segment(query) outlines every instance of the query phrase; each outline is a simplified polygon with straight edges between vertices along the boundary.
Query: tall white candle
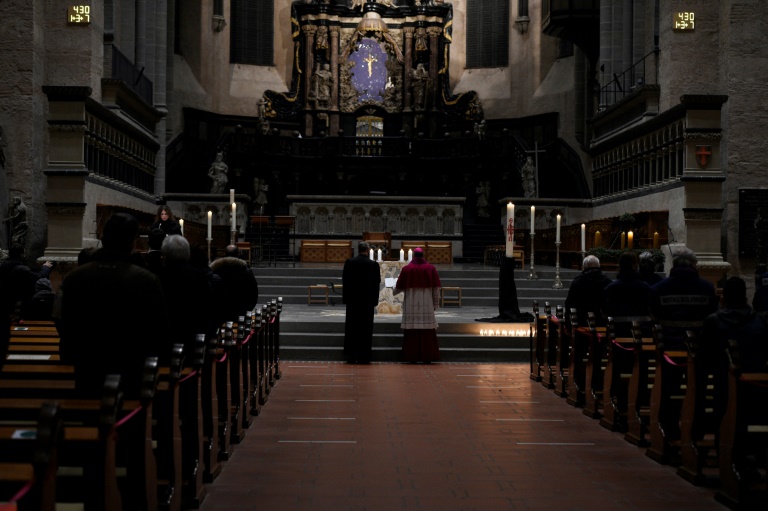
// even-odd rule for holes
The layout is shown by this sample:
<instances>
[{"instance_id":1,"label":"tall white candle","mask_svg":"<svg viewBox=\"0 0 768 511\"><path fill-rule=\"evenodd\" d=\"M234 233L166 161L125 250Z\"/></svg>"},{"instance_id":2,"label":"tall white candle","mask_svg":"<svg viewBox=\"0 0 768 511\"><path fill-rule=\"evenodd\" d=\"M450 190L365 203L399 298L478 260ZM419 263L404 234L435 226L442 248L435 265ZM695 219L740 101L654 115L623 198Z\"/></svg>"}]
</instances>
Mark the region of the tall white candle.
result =
<instances>
[{"instance_id":1,"label":"tall white candle","mask_svg":"<svg viewBox=\"0 0 768 511\"><path fill-rule=\"evenodd\" d=\"M585 253L585 236L586 228L585 224L581 224L581 251Z\"/></svg>"},{"instance_id":2,"label":"tall white candle","mask_svg":"<svg viewBox=\"0 0 768 511\"><path fill-rule=\"evenodd\" d=\"M561 215L558 214L556 217L556 243L560 243L561 220Z\"/></svg>"},{"instance_id":3,"label":"tall white candle","mask_svg":"<svg viewBox=\"0 0 768 511\"><path fill-rule=\"evenodd\" d=\"M372 248L369 251L369 256L370 260L374 260L374 252Z\"/></svg>"},{"instance_id":4,"label":"tall white candle","mask_svg":"<svg viewBox=\"0 0 768 511\"><path fill-rule=\"evenodd\" d=\"M230 203L234 203L235 201L234 195L235 193L235 189L230 189Z\"/></svg>"},{"instance_id":5,"label":"tall white candle","mask_svg":"<svg viewBox=\"0 0 768 511\"><path fill-rule=\"evenodd\" d=\"M510 202L507 204L506 215L506 228L505 226L506 234L506 257L513 257L514 235L514 204Z\"/></svg>"},{"instance_id":6,"label":"tall white candle","mask_svg":"<svg viewBox=\"0 0 768 511\"><path fill-rule=\"evenodd\" d=\"M531 234L535 234L535 228L534 230L535 224L535 206L531 206L531 215L530 232Z\"/></svg>"},{"instance_id":7,"label":"tall white candle","mask_svg":"<svg viewBox=\"0 0 768 511\"><path fill-rule=\"evenodd\" d=\"M207 228L207 238L210 239L212 238L212 211L208 211L207 214L207 221L208 219Z\"/></svg>"},{"instance_id":8,"label":"tall white candle","mask_svg":"<svg viewBox=\"0 0 768 511\"><path fill-rule=\"evenodd\" d=\"M184 221L183 219L179 219L179 224L182 237L184 234Z\"/></svg>"},{"instance_id":9,"label":"tall white candle","mask_svg":"<svg viewBox=\"0 0 768 511\"><path fill-rule=\"evenodd\" d=\"M399 260L400 262L404 262L404 250L402 249L400 249L400 256Z\"/></svg>"},{"instance_id":10,"label":"tall white candle","mask_svg":"<svg viewBox=\"0 0 768 511\"><path fill-rule=\"evenodd\" d=\"M408 262L412 261L413 253L412 249L409 249L408 254Z\"/></svg>"},{"instance_id":11,"label":"tall white candle","mask_svg":"<svg viewBox=\"0 0 768 511\"><path fill-rule=\"evenodd\" d=\"M377 261L382 261L382 251L383 250L379 249L377 251Z\"/></svg>"},{"instance_id":12,"label":"tall white candle","mask_svg":"<svg viewBox=\"0 0 768 511\"><path fill-rule=\"evenodd\" d=\"M231 230L234 231L236 230L236 203L233 202L231 206L231 211L232 209L231 216Z\"/></svg>"}]
</instances>

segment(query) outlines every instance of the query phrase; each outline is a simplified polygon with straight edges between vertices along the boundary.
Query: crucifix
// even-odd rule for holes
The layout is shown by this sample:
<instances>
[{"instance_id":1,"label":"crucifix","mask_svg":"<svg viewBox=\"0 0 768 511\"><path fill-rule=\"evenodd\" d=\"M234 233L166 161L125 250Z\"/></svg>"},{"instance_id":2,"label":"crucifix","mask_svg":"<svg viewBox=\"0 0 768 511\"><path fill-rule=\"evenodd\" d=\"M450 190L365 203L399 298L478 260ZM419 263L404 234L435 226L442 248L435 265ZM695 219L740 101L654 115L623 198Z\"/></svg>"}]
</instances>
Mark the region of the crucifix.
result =
<instances>
[{"instance_id":1,"label":"crucifix","mask_svg":"<svg viewBox=\"0 0 768 511\"><path fill-rule=\"evenodd\" d=\"M539 172L538 157L538 153L546 152L546 150L538 150L538 141L534 141L534 150L525 152L529 154L533 153L534 157L535 176L536 192L536 198L540 197L539 190L539 177L538 179Z\"/></svg>"},{"instance_id":2,"label":"crucifix","mask_svg":"<svg viewBox=\"0 0 768 511\"><path fill-rule=\"evenodd\" d=\"M368 77L372 77L372 63L377 61L376 57L369 53L369 54L364 60L368 65L367 64L368 72Z\"/></svg>"}]
</instances>

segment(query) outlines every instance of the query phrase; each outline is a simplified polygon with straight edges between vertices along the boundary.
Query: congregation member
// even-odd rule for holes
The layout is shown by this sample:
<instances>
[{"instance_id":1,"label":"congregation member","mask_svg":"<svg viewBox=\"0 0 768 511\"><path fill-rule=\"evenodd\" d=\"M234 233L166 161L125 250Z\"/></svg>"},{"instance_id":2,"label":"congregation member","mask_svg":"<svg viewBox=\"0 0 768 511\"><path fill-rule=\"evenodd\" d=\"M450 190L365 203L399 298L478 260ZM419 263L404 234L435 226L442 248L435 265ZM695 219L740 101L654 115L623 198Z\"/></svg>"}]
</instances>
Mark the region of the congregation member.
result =
<instances>
[{"instance_id":1,"label":"congregation member","mask_svg":"<svg viewBox=\"0 0 768 511\"><path fill-rule=\"evenodd\" d=\"M422 362L428 364L439 359L439 347L436 333L438 324L435 313L439 306L439 295L441 284L437 269L425 259L423 249L419 247L413 250L413 260L402 268L397 280L393 293L397 294L404 293L401 326L404 332L402 352L402 361L410 363Z\"/></svg>"},{"instance_id":2,"label":"congregation member","mask_svg":"<svg viewBox=\"0 0 768 511\"><path fill-rule=\"evenodd\" d=\"M379 300L379 293L381 280L379 264L369 258L369 244L365 241L358 243L356 256L345 260L342 275L342 300L346 307L345 322L344 355L347 363L357 363L366 364L371 362L375 310Z\"/></svg>"},{"instance_id":3,"label":"congregation member","mask_svg":"<svg viewBox=\"0 0 768 511\"><path fill-rule=\"evenodd\" d=\"M605 289L612 280L602 272L599 259L593 255L589 255L584 258L582 265L582 272L574 278L569 288L564 305L565 309L566 323L570 325L570 308L575 308L577 312L577 324L583 326L587 325L588 312L594 313L598 325L606 325L602 310L604 303Z\"/></svg>"},{"instance_id":4,"label":"congregation member","mask_svg":"<svg viewBox=\"0 0 768 511\"><path fill-rule=\"evenodd\" d=\"M651 311L653 319L663 327L665 338L683 340L687 330L701 331L701 324L708 315L717 311L719 301L712 283L700 277L696 268L697 262L697 257L691 249L684 247L677 247L672 250L672 265L668 276L652 287Z\"/></svg>"},{"instance_id":5,"label":"congregation member","mask_svg":"<svg viewBox=\"0 0 768 511\"><path fill-rule=\"evenodd\" d=\"M257 281L247 262L239 258L239 249L234 245L228 245L225 249L224 256L213 261L210 266L214 276L213 285L214 299L216 303L215 316L218 326L227 321L234 321L240 316L253 309L258 301L259 292Z\"/></svg>"},{"instance_id":6,"label":"congregation member","mask_svg":"<svg viewBox=\"0 0 768 511\"><path fill-rule=\"evenodd\" d=\"M626 251L621 254L618 262L619 267L616 278L604 288L604 303L602 308L604 317L613 317L616 322L618 336L629 336L632 321L650 322L650 305L652 293L651 287L642 277L639 270L639 259L635 252Z\"/></svg>"},{"instance_id":7,"label":"congregation member","mask_svg":"<svg viewBox=\"0 0 768 511\"><path fill-rule=\"evenodd\" d=\"M160 205L156 213L155 222L152 224L151 229L159 228L167 235L182 235L181 226L174 216L169 206L165 205Z\"/></svg>"},{"instance_id":8,"label":"congregation member","mask_svg":"<svg viewBox=\"0 0 768 511\"><path fill-rule=\"evenodd\" d=\"M142 372L146 358L170 351L168 318L165 299L159 277L130 261L140 225L133 216L126 213L116 213L106 222L102 237L102 247L91 256L90 262L76 268L63 279L54 306L54 313L60 337L60 353L62 361L74 366L76 387L86 395L100 396L105 378L107 374L120 374L126 397L135 398L140 390Z\"/></svg>"},{"instance_id":9,"label":"congregation member","mask_svg":"<svg viewBox=\"0 0 768 511\"><path fill-rule=\"evenodd\" d=\"M663 277L656 273L656 262L651 252L645 251L639 255L639 270L641 278L651 286L652 286L661 281Z\"/></svg>"},{"instance_id":10,"label":"congregation member","mask_svg":"<svg viewBox=\"0 0 768 511\"><path fill-rule=\"evenodd\" d=\"M52 284L49 278L42 277L38 279L35 284L35 294L27 301L22 303L20 316L24 320L47 321L52 319L52 315L53 303L55 295L52 288Z\"/></svg>"},{"instance_id":11,"label":"congregation member","mask_svg":"<svg viewBox=\"0 0 768 511\"><path fill-rule=\"evenodd\" d=\"M213 291L206 274L190 265L191 250L187 239L179 235L169 235L164 238L162 245L163 267L159 274L167 307L170 324L170 344L182 343L185 347L185 352L189 353L197 334L214 335L218 326L213 313L214 309ZM160 355L162 362L164 353Z\"/></svg>"}]
</instances>

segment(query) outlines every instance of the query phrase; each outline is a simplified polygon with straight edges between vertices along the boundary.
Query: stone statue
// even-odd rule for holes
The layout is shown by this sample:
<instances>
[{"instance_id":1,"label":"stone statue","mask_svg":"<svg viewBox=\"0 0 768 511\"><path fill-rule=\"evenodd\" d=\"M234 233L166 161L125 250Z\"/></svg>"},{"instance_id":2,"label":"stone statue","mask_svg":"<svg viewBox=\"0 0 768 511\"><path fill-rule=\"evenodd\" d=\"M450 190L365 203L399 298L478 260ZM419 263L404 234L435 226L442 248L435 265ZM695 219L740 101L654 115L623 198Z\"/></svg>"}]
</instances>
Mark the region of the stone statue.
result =
<instances>
[{"instance_id":1,"label":"stone statue","mask_svg":"<svg viewBox=\"0 0 768 511\"><path fill-rule=\"evenodd\" d=\"M525 165L519 170L522 178L524 194L524 197L529 198L534 198L537 196L536 187L536 168L533 162L533 158L528 156Z\"/></svg>"},{"instance_id":2,"label":"stone statue","mask_svg":"<svg viewBox=\"0 0 768 511\"><path fill-rule=\"evenodd\" d=\"M474 131L476 136L478 140L485 140L486 126L486 122L483 118L479 123L476 122L474 126Z\"/></svg>"},{"instance_id":3,"label":"stone statue","mask_svg":"<svg viewBox=\"0 0 768 511\"><path fill-rule=\"evenodd\" d=\"M24 246L26 242L26 238L28 231L28 224L26 218L27 209L21 197L17 196L12 199L8 207L7 216L3 221L8 223L8 231L11 237L10 244L19 244Z\"/></svg>"},{"instance_id":4,"label":"stone statue","mask_svg":"<svg viewBox=\"0 0 768 511\"><path fill-rule=\"evenodd\" d=\"M223 194L227 192L226 188L228 181L228 167L222 160L223 156L222 152L218 152L214 161L208 171L208 176L212 179L212 183L210 193L213 194Z\"/></svg>"},{"instance_id":5,"label":"stone statue","mask_svg":"<svg viewBox=\"0 0 768 511\"><path fill-rule=\"evenodd\" d=\"M267 204L267 196L266 192L269 190L266 180L255 177L253 181L254 190L255 194L255 198L254 202L256 203L258 216L264 214L265 205Z\"/></svg>"},{"instance_id":6,"label":"stone statue","mask_svg":"<svg viewBox=\"0 0 768 511\"><path fill-rule=\"evenodd\" d=\"M489 211L488 211L490 191L491 186L489 181L480 181L475 191L477 198L477 214L478 218L489 218Z\"/></svg>"},{"instance_id":7,"label":"stone statue","mask_svg":"<svg viewBox=\"0 0 768 511\"><path fill-rule=\"evenodd\" d=\"M426 110L426 100L429 77L429 73L424 67L423 63L419 63L416 69L411 71L412 80L414 109L419 110Z\"/></svg>"},{"instance_id":8,"label":"stone statue","mask_svg":"<svg viewBox=\"0 0 768 511\"><path fill-rule=\"evenodd\" d=\"M315 71L312 77L312 89L308 98L315 100L315 108L327 108L331 94L331 86L333 79L330 69L330 65L326 63L322 65L318 63Z\"/></svg>"}]
</instances>

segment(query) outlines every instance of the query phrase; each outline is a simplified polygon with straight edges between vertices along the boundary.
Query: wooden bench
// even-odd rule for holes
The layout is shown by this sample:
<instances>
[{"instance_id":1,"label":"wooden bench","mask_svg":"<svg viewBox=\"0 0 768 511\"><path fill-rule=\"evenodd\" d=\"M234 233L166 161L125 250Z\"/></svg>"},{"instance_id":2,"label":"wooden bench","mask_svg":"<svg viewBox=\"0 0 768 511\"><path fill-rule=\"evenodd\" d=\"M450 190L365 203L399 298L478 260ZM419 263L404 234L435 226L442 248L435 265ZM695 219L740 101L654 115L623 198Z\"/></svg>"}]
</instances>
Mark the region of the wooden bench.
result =
<instances>
[{"instance_id":1,"label":"wooden bench","mask_svg":"<svg viewBox=\"0 0 768 511\"><path fill-rule=\"evenodd\" d=\"M354 251L351 241L343 240L301 240L299 255L300 262L341 262L345 262L348 258L353 257Z\"/></svg>"},{"instance_id":2,"label":"wooden bench","mask_svg":"<svg viewBox=\"0 0 768 511\"><path fill-rule=\"evenodd\" d=\"M319 284L315 285L309 285L307 290L308 292L307 301L308 305L317 304L328 305L329 297L329 293L328 286L323 284Z\"/></svg>"},{"instance_id":3,"label":"wooden bench","mask_svg":"<svg viewBox=\"0 0 768 511\"><path fill-rule=\"evenodd\" d=\"M447 304L455 304L461 307L462 303L462 291L461 287L441 287L440 290L440 306L443 307ZM451 296L446 296L446 292L454 294Z\"/></svg>"},{"instance_id":4,"label":"wooden bench","mask_svg":"<svg viewBox=\"0 0 768 511\"><path fill-rule=\"evenodd\" d=\"M553 392L557 395L564 398L567 397L569 381L570 341L570 330L566 328L565 321L565 312L558 307L555 316L551 318L555 328L557 342L556 346L554 383ZM561 313L558 316L557 312Z\"/></svg>"},{"instance_id":5,"label":"wooden bench","mask_svg":"<svg viewBox=\"0 0 768 511\"><path fill-rule=\"evenodd\" d=\"M728 393L726 410L721 423L719 443L719 466L720 486L714 498L732 509L765 509L766 505L765 489L766 455L768 448L768 407L764 406L768 401L768 373L742 373L736 341L729 341ZM755 481L752 474L759 475L758 470L763 472L763 482Z\"/></svg>"},{"instance_id":6,"label":"wooden bench","mask_svg":"<svg viewBox=\"0 0 768 511\"><path fill-rule=\"evenodd\" d=\"M604 374L607 363L607 341L606 328L596 326L595 314L591 311L588 315L587 326L589 330L587 359L586 363L584 385L584 404L583 413L592 418L598 419L602 416L604 381Z\"/></svg>"},{"instance_id":7,"label":"wooden bench","mask_svg":"<svg viewBox=\"0 0 768 511\"><path fill-rule=\"evenodd\" d=\"M547 331L547 316L540 313L538 300L533 300L532 310L535 320L536 336L534 340L534 350L530 376L531 380L538 382L542 381L545 366L544 355L546 345ZM549 307L549 301L545 304Z\"/></svg>"},{"instance_id":8,"label":"wooden bench","mask_svg":"<svg viewBox=\"0 0 768 511\"><path fill-rule=\"evenodd\" d=\"M577 310L571 307L570 314L570 348L568 364L569 364L568 374L569 376L566 395L566 402L572 406L579 407L583 407L585 402L585 388L586 368L589 352L589 346L591 333L589 328L580 326L577 319Z\"/></svg>"},{"instance_id":9,"label":"wooden bench","mask_svg":"<svg viewBox=\"0 0 768 511\"><path fill-rule=\"evenodd\" d=\"M650 396L655 376L657 351L654 342L648 343L639 323L633 323L632 329L633 339L633 366L628 389L627 422L627 431L624 436L625 440L635 445L642 447L648 447L648 430L650 423Z\"/></svg>"},{"instance_id":10,"label":"wooden bench","mask_svg":"<svg viewBox=\"0 0 768 511\"><path fill-rule=\"evenodd\" d=\"M558 325L563 321L563 309L561 305L555 306L555 313L553 316L551 306L549 302L545 302L544 310L547 323L545 344L542 356L544 363L544 367L542 371L542 378L541 383L545 388L554 389L556 384L556 376L557 358L558 354L557 350L559 334Z\"/></svg>"}]
</instances>

